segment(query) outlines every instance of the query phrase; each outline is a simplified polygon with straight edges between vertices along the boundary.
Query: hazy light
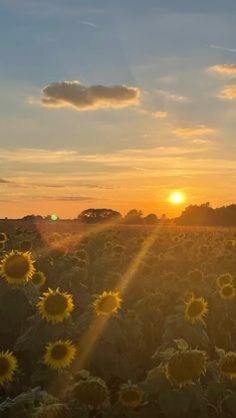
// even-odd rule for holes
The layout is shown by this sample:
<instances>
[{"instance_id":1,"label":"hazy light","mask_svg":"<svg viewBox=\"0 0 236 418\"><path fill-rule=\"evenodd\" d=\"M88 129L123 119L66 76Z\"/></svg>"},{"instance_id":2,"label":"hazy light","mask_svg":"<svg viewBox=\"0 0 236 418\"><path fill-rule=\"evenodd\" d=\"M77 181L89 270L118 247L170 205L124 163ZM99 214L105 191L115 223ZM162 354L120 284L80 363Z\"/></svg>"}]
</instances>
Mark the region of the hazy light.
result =
<instances>
[{"instance_id":1,"label":"hazy light","mask_svg":"<svg viewBox=\"0 0 236 418\"><path fill-rule=\"evenodd\" d=\"M186 199L185 195L181 192L180 191L176 191L172 193L171 194L169 198L169 201L173 204L178 205L183 203Z\"/></svg>"},{"instance_id":2,"label":"hazy light","mask_svg":"<svg viewBox=\"0 0 236 418\"><path fill-rule=\"evenodd\" d=\"M51 217L52 222L53 221L57 221L58 220L58 216L56 214L52 214Z\"/></svg>"}]
</instances>

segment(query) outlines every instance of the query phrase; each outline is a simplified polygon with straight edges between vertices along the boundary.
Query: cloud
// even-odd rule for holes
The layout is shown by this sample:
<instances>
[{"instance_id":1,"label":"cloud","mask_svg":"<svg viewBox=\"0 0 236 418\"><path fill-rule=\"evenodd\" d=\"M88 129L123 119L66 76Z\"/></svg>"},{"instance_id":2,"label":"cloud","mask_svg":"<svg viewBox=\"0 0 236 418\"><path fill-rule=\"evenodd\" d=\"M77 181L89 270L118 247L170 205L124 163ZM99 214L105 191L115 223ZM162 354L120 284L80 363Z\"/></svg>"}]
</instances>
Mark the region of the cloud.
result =
<instances>
[{"instance_id":1,"label":"cloud","mask_svg":"<svg viewBox=\"0 0 236 418\"><path fill-rule=\"evenodd\" d=\"M130 165L133 161L138 162L149 161L156 161L156 158L171 157L179 155L183 155L198 151L191 148L168 147L160 146L155 148L145 149L125 149L112 153L88 154L82 154L78 151L74 150L61 150L39 149L22 149L17 148L13 150L0 149L0 161L7 163L8 168L11 162L16 167L17 163L24 164L24 167L28 165L34 165L37 167L43 165L44 170L53 164L57 165L68 164L72 167L72 171L74 171L73 163L77 164L78 162L82 163L93 164L118 165ZM181 128L186 133L186 129L190 130L190 128Z\"/></svg>"},{"instance_id":2,"label":"cloud","mask_svg":"<svg viewBox=\"0 0 236 418\"><path fill-rule=\"evenodd\" d=\"M215 65L208 68L208 71L212 72L225 76L232 77L236 76L236 64L217 64L219 65Z\"/></svg>"},{"instance_id":3,"label":"cloud","mask_svg":"<svg viewBox=\"0 0 236 418\"><path fill-rule=\"evenodd\" d=\"M10 182L11 181L1 178L0 179L0 184L9 184Z\"/></svg>"},{"instance_id":4,"label":"cloud","mask_svg":"<svg viewBox=\"0 0 236 418\"><path fill-rule=\"evenodd\" d=\"M87 86L83 85L78 81L66 81L62 82L58 82L49 84L42 89L42 93L41 102L44 106L53 108L70 107L80 111L85 110L92 110L106 108L122 108L130 106L134 106L139 104L140 90L135 87L130 87L123 85L106 86L100 85Z\"/></svg>"},{"instance_id":5,"label":"cloud","mask_svg":"<svg viewBox=\"0 0 236 418\"><path fill-rule=\"evenodd\" d=\"M189 102L189 98L188 98L185 96L171 93L171 92L164 90L159 89L158 88L157 93L167 100L180 103L185 103Z\"/></svg>"},{"instance_id":6,"label":"cloud","mask_svg":"<svg viewBox=\"0 0 236 418\"><path fill-rule=\"evenodd\" d=\"M157 111L153 113L153 116L157 119L163 119L167 117L167 112L163 111Z\"/></svg>"},{"instance_id":7,"label":"cloud","mask_svg":"<svg viewBox=\"0 0 236 418\"><path fill-rule=\"evenodd\" d=\"M87 26L95 28L97 28L97 25L95 23L88 21L82 21L78 22L80 23Z\"/></svg>"},{"instance_id":8,"label":"cloud","mask_svg":"<svg viewBox=\"0 0 236 418\"><path fill-rule=\"evenodd\" d=\"M48 164L68 162L75 161L78 155L77 151L73 150L58 150L36 149L32 149L28 148L26 149L13 149L9 150L5 149L0 149L0 161L17 162L32 164Z\"/></svg>"},{"instance_id":9,"label":"cloud","mask_svg":"<svg viewBox=\"0 0 236 418\"><path fill-rule=\"evenodd\" d=\"M236 84L234 85L225 86L221 92L218 96L219 98L229 100L235 100L236 98Z\"/></svg>"},{"instance_id":10,"label":"cloud","mask_svg":"<svg viewBox=\"0 0 236 418\"><path fill-rule=\"evenodd\" d=\"M194 127L189 127L177 128L172 131L175 135L182 138L186 138L199 136L203 136L211 134L215 132L215 129L207 127L208 126L203 125L199 125Z\"/></svg>"},{"instance_id":11,"label":"cloud","mask_svg":"<svg viewBox=\"0 0 236 418\"><path fill-rule=\"evenodd\" d=\"M218 49L230 52L236 53L236 49L228 48L229 47L224 47L217 45L211 44L213 45L209 45L210 48Z\"/></svg>"},{"instance_id":12,"label":"cloud","mask_svg":"<svg viewBox=\"0 0 236 418\"><path fill-rule=\"evenodd\" d=\"M88 196L62 196L50 197L46 196L45 199L50 199L58 201L67 201L78 202L83 201L98 200L97 198Z\"/></svg>"},{"instance_id":13,"label":"cloud","mask_svg":"<svg viewBox=\"0 0 236 418\"><path fill-rule=\"evenodd\" d=\"M168 113L165 111L153 111L149 110L139 107L137 107L136 110L139 113L145 115L153 117L151 118L159 119L163 119L167 117Z\"/></svg>"}]
</instances>

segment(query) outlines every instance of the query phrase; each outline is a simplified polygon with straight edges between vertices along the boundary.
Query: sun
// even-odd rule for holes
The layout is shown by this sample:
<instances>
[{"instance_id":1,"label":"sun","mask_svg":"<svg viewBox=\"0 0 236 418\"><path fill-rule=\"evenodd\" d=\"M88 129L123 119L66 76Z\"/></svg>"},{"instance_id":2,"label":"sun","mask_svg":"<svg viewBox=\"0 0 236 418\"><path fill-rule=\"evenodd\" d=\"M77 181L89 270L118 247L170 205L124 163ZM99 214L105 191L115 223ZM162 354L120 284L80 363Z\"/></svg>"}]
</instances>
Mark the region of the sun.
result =
<instances>
[{"instance_id":1,"label":"sun","mask_svg":"<svg viewBox=\"0 0 236 418\"><path fill-rule=\"evenodd\" d=\"M175 191L170 194L169 199L170 203L171 203L175 205L179 205L183 203L186 199L185 195L180 191Z\"/></svg>"}]
</instances>

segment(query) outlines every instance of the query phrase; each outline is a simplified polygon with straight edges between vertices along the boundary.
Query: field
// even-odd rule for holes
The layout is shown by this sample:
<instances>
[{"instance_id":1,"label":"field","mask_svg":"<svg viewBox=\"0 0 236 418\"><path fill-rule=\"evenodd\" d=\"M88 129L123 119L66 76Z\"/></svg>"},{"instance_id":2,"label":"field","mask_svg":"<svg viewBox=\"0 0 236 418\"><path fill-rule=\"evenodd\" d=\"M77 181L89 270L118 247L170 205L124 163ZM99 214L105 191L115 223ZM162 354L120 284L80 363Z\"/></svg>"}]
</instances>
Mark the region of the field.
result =
<instances>
[{"instance_id":1,"label":"field","mask_svg":"<svg viewBox=\"0 0 236 418\"><path fill-rule=\"evenodd\" d=\"M236 230L228 228L196 228L106 225L82 226L77 223L29 222L4 222L0 224L1 279L0 284L0 418L114 418L179 418L236 417L236 295L235 288L236 266Z\"/></svg>"}]
</instances>

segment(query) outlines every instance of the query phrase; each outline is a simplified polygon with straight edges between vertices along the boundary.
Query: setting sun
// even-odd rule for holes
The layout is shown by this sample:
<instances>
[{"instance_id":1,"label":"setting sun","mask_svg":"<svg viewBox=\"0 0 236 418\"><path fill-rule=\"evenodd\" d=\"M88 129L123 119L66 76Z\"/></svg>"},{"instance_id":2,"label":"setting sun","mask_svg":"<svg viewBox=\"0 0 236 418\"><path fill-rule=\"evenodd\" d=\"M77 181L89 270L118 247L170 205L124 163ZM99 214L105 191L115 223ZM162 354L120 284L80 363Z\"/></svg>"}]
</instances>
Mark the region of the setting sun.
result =
<instances>
[{"instance_id":1,"label":"setting sun","mask_svg":"<svg viewBox=\"0 0 236 418\"><path fill-rule=\"evenodd\" d=\"M180 191L176 191L172 193L171 194L169 198L169 200L172 204L176 205L179 205L183 203L186 199L185 195L181 192Z\"/></svg>"}]
</instances>

